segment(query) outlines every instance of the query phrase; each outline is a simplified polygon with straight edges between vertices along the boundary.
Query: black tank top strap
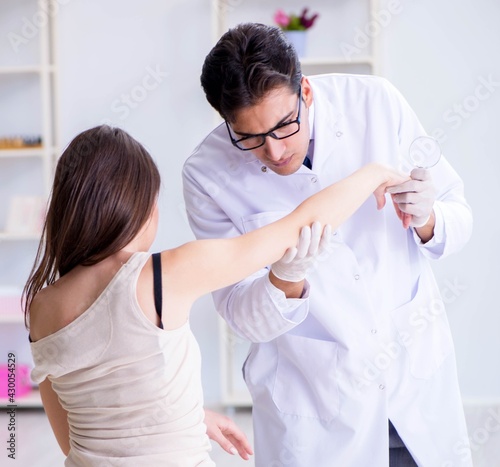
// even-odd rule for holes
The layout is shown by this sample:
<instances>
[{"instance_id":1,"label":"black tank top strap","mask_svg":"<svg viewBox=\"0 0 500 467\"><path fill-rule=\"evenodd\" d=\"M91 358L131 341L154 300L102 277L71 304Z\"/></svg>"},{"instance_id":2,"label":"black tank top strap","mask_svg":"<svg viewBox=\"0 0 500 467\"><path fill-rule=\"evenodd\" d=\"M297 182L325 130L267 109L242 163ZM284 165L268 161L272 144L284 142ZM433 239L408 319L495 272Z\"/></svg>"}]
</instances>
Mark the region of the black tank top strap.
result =
<instances>
[{"instance_id":1,"label":"black tank top strap","mask_svg":"<svg viewBox=\"0 0 500 467\"><path fill-rule=\"evenodd\" d=\"M160 319L160 323L159 327L163 330L162 317L162 282L161 259L161 254L159 253L152 254L153 268L154 290L154 296L155 308L158 315Z\"/></svg>"}]
</instances>

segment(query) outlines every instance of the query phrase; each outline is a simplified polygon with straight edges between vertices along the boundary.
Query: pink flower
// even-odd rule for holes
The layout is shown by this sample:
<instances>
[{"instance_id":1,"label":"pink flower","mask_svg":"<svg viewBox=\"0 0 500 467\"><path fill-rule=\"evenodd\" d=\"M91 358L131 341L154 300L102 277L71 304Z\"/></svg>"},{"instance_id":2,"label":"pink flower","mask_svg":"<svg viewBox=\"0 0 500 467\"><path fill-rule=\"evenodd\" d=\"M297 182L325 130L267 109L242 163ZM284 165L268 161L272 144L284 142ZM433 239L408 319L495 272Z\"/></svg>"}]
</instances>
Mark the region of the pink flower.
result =
<instances>
[{"instance_id":1,"label":"pink flower","mask_svg":"<svg viewBox=\"0 0 500 467\"><path fill-rule=\"evenodd\" d=\"M304 8L299 16L293 13L288 15L281 9L277 10L274 15L274 20L277 25L283 30L288 31L303 31L308 29L312 27L319 15L317 14L312 14L308 17L309 8Z\"/></svg>"},{"instance_id":2,"label":"pink flower","mask_svg":"<svg viewBox=\"0 0 500 467\"><path fill-rule=\"evenodd\" d=\"M289 25L290 21L289 17L282 9L278 9L275 14L274 16L274 20L277 25L283 28L285 28Z\"/></svg>"},{"instance_id":3,"label":"pink flower","mask_svg":"<svg viewBox=\"0 0 500 467\"><path fill-rule=\"evenodd\" d=\"M300 19L300 23L305 27L303 28L308 29L313 26L313 25L315 21L319 15L317 13L308 18L306 16L309 9L308 8L304 8L301 14Z\"/></svg>"}]
</instances>

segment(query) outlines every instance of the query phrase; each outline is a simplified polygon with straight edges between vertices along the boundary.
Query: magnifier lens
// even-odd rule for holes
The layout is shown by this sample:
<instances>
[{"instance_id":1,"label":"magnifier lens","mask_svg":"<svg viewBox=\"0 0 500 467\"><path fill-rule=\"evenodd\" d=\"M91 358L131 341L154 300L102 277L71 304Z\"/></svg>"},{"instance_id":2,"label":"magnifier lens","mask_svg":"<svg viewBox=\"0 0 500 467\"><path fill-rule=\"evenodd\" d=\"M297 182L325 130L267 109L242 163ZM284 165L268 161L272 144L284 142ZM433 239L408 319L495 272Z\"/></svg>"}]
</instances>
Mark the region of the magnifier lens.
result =
<instances>
[{"instance_id":1,"label":"magnifier lens","mask_svg":"<svg viewBox=\"0 0 500 467\"><path fill-rule=\"evenodd\" d=\"M441 150L438 142L433 137L423 136L415 139L410 146L409 153L410 158L414 166L420 168L431 168L439 162L441 155Z\"/></svg>"}]
</instances>

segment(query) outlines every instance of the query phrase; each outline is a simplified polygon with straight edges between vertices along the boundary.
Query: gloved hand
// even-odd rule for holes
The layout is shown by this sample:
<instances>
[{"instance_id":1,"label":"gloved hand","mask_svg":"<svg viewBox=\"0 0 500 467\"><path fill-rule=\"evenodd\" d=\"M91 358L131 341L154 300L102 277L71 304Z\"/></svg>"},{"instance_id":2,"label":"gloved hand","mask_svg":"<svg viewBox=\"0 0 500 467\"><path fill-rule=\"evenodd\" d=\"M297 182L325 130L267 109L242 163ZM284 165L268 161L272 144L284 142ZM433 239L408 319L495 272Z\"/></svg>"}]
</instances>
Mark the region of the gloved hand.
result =
<instances>
[{"instance_id":1,"label":"gloved hand","mask_svg":"<svg viewBox=\"0 0 500 467\"><path fill-rule=\"evenodd\" d=\"M399 210L398 215L402 220L410 214L411 218L409 226L416 228L424 226L430 218L436 197L436 191L430 175L430 171L422 168L414 168L411 173L411 180L404 182L404 183L387 188L386 192L391 193L393 201L397 210Z\"/></svg>"},{"instance_id":2,"label":"gloved hand","mask_svg":"<svg viewBox=\"0 0 500 467\"><path fill-rule=\"evenodd\" d=\"M297 246L288 249L280 260L272 264L271 270L276 277L282 280L292 282L299 282L306 278L307 273L314 265L319 258L330 253L334 249L331 246L332 230L330 225L326 225L323 230L320 222L314 222L311 226L304 226L301 230L298 241Z\"/></svg>"}]
</instances>

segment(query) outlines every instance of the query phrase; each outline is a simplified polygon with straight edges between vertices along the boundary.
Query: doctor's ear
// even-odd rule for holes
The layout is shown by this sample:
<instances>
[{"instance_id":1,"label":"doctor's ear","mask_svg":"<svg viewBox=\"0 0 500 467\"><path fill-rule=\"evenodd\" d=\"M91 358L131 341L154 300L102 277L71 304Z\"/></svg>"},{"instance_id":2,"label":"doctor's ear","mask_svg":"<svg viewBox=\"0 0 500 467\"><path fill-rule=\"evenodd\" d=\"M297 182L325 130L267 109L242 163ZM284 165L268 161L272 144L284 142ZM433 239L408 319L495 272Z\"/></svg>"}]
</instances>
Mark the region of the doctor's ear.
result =
<instances>
[{"instance_id":1,"label":"doctor's ear","mask_svg":"<svg viewBox=\"0 0 500 467\"><path fill-rule=\"evenodd\" d=\"M307 77L303 76L301 81L302 91L302 97L304 101L307 108L308 108L312 105L313 99L313 91L309 81Z\"/></svg>"}]
</instances>

